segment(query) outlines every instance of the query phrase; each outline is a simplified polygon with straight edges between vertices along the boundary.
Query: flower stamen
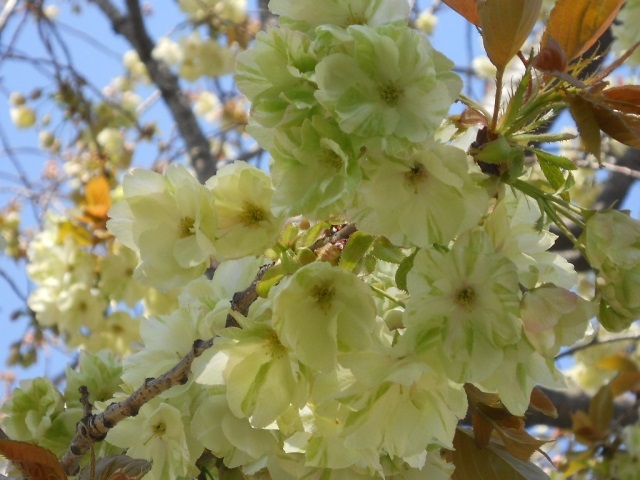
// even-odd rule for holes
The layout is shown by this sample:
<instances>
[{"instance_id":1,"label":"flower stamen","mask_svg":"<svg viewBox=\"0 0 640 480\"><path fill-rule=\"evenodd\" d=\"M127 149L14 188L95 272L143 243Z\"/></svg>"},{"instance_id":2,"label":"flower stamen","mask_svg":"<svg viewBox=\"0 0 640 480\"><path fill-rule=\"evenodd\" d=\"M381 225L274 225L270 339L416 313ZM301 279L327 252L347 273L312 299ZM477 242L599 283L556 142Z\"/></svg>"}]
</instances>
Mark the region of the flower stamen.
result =
<instances>
[{"instance_id":1,"label":"flower stamen","mask_svg":"<svg viewBox=\"0 0 640 480\"><path fill-rule=\"evenodd\" d=\"M312 298L314 298L321 309L325 311L329 310L331 307L331 303L332 299L335 295L335 289L328 280L318 284L317 284L312 288L311 293Z\"/></svg>"},{"instance_id":2,"label":"flower stamen","mask_svg":"<svg viewBox=\"0 0 640 480\"><path fill-rule=\"evenodd\" d=\"M463 308L468 311L472 311L475 303L476 303L477 297L475 290L470 286L465 286L459 290L456 295L456 303Z\"/></svg>"},{"instance_id":3,"label":"flower stamen","mask_svg":"<svg viewBox=\"0 0 640 480\"><path fill-rule=\"evenodd\" d=\"M393 82L388 82L387 84L378 84L378 93L380 97L387 105L392 106L396 106L404 95L404 90L398 86Z\"/></svg>"}]
</instances>

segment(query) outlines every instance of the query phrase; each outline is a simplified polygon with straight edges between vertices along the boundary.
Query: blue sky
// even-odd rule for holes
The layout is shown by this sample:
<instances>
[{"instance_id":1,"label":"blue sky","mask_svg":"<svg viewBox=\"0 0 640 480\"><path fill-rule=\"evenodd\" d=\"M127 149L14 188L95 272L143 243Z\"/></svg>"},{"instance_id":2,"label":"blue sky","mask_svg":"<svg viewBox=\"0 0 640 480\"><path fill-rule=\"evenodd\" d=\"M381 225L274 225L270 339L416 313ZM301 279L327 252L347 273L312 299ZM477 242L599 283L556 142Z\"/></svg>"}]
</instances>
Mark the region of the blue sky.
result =
<instances>
[{"instance_id":1,"label":"blue sky","mask_svg":"<svg viewBox=\"0 0 640 480\"><path fill-rule=\"evenodd\" d=\"M70 42L74 62L94 85L101 88L108 84L112 77L122 72L121 53L130 48L125 41L113 33L104 16L90 3L81 3L83 10L80 16L70 12L70 2L61 2L59 20L66 26L60 29ZM5 99L0 110L0 128L11 140L11 145L25 147L37 145L37 134L33 131L19 131L14 128L9 117L8 94L14 90L27 94L34 88L43 84L51 86L51 81L30 67L5 59L0 65L1 84L4 88L0 93ZM471 58L482 53L479 35L450 10L443 8L434 34L431 38L433 45L460 65L467 65ZM10 344L22 335L27 325L26 320L9 321L10 313L23 306L0 279L0 362L4 362ZM42 353L37 364L29 369L12 368L19 378L28 378L41 375L55 376L61 372L70 358L65 352L50 349ZM175 22L182 17L174 2L152 2L155 8L154 13L148 17L148 28L153 38L169 33L176 27ZM42 50L32 21L26 26L18 43L19 47L33 56ZM24 169L31 180L35 181L40 177L45 157L37 153L27 156L22 156ZM28 292L28 283L22 267L16 268L7 258L0 258L0 268L13 278L23 292ZM169 128L170 123L164 106L159 101L144 117L158 122L161 128ZM73 34L74 28L88 36L99 39L112 53L108 53L83 40L83 35ZM0 156L0 173L15 173L6 156ZM18 13L1 39L4 47L9 40L7 33L13 30L22 15ZM634 209L634 215L638 215L638 187L626 207ZM134 160L135 164L144 164L144 150L140 150ZM9 197L6 192L0 190L0 207L5 205ZM46 98L39 103L39 115L47 112ZM31 225L34 221L25 209L25 223Z\"/></svg>"}]
</instances>

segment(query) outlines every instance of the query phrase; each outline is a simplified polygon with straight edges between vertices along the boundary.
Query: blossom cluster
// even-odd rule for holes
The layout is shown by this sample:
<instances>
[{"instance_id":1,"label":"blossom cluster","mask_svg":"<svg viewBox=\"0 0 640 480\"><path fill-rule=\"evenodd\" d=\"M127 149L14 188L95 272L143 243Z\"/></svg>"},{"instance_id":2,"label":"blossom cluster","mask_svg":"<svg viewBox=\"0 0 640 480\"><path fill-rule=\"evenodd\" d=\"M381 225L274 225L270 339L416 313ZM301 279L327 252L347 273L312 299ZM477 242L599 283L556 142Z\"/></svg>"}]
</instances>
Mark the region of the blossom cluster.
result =
<instances>
[{"instance_id":1,"label":"blossom cluster","mask_svg":"<svg viewBox=\"0 0 640 480\"><path fill-rule=\"evenodd\" d=\"M252 103L251 134L272 154L271 178L241 163L225 167L203 187L176 165L164 174L136 171L124 178L124 201L112 207L109 227L119 240L140 254L136 275L164 289L179 286L203 274L210 261L259 256L267 250L286 273L253 304L246 315L234 314L240 328L223 328L228 306L215 314L221 301L206 303L209 313L186 305L166 318L143 320L141 328L145 349L126 360L123 379L132 386L175 362L175 351L187 351L190 338L218 334L214 347L195 363L195 381L165 395L167 401L147 404L139 418L123 421L106 439L159 462L155 473L189 474L188 463L167 460L171 441L184 450L180 458L192 458L206 447L230 467L242 467L246 474L266 468L279 479L318 475L410 478L413 474L447 479L451 470L435 452L451 447L457 421L466 413L465 382L498 394L511 413L524 415L534 385L560 386L564 383L552 360L562 347L582 338L596 305L571 292L576 276L570 264L548 251L555 238L540 222L539 205L482 174L462 149L436 141L436 132L462 86L449 61L407 24L409 5L399 10L397 1L355 2L295 2L271 2L272 11L281 15L281 27L259 34L253 47L238 58L237 84ZM283 218L301 215L312 222L328 218L354 223L361 236L384 237L398 255L393 262L374 254L369 268L347 268L338 261L320 261L296 251L296 241L277 240ZM148 429L145 444L131 445L131 430Z\"/></svg>"},{"instance_id":2,"label":"blossom cluster","mask_svg":"<svg viewBox=\"0 0 640 480\"><path fill-rule=\"evenodd\" d=\"M272 186L270 177L264 172L243 162L237 162L224 167L203 186L183 166L176 164L169 166L165 175L142 169L131 171L123 180L124 199L112 206L108 228L124 245L139 253L139 262L133 276L165 291L175 288L203 274L211 264L212 257L221 260L261 254L275 243L284 219L271 211Z\"/></svg>"},{"instance_id":3,"label":"blossom cluster","mask_svg":"<svg viewBox=\"0 0 640 480\"><path fill-rule=\"evenodd\" d=\"M104 349L109 349L121 355L131 354L131 344L139 338L138 329L139 318L132 309L142 302L145 313L162 311L162 307L155 305L153 289L138 282L131 275L137 263L136 255L118 242L112 242L106 251L100 252L90 249L75 237L68 223L50 214L46 227L31 241L27 253L29 260L27 271L36 287L28 298L28 304L41 327L56 328L68 347L85 349L94 352Z\"/></svg>"},{"instance_id":4,"label":"blossom cluster","mask_svg":"<svg viewBox=\"0 0 640 480\"><path fill-rule=\"evenodd\" d=\"M31 276L39 286L29 301L40 323L67 332L72 346L85 331L100 333L105 316L111 321L142 300L159 291L174 302L171 309L148 308L135 338L122 334L120 342L139 341L135 353L121 349L122 360L103 354L84 353L63 395L51 385L25 384L4 409L14 439L48 441L58 418L76 417L78 404L71 389L88 384L99 410L125 397L150 378L164 374L187 353L197 338L215 338L213 347L193 362L193 377L145 404L135 417L125 419L109 431L101 453L126 449L129 456L154 461L147 479L180 478L197 475L196 462L206 449L227 466L253 476L266 469L271 478L450 479L453 468L439 453L452 447L457 424L467 411L466 383L498 396L510 414L524 416L535 385L563 387L564 378L553 363L560 350L582 338L595 314L610 329L623 329L640 314L640 223L619 212L592 213L578 244L596 271L597 292L588 300L573 291L578 277L571 264L550 250L555 241L538 201L482 172L466 152L450 142L442 123L462 86L451 61L432 47L425 36L408 26L411 5L403 0L270 0L270 9L280 16L280 26L258 34L253 47L238 56L237 85L253 105L248 130L271 156L270 175L244 162L229 163L202 185L180 164L171 164L164 173L136 169L124 175L121 198L109 211L108 231L116 238L104 259L75 243L72 235L43 235L31 244ZM233 13L234 1L179 2L196 21ZM161 42L153 56L184 69L183 52L168 41ZM258 296L246 310L231 309L235 294L253 285ZM125 148L116 132L102 130L100 142L115 153ZM202 94L201 112L216 110L216 98ZM336 242L330 235L347 224L356 232ZM129 68L144 74L132 57ZM29 396L45 399L36 405Z\"/></svg>"}]
</instances>

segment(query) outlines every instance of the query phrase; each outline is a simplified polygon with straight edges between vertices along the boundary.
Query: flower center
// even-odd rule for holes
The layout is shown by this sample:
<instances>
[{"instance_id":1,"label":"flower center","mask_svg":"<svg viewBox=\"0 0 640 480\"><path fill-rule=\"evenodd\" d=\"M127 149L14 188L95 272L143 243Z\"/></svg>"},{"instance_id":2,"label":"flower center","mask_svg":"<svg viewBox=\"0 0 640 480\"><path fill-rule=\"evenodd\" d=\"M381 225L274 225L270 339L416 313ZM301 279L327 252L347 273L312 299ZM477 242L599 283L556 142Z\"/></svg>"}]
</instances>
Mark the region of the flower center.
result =
<instances>
[{"instance_id":1,"label":"flower center","mask_svg":"<svg viewBox=\"0 0 640 480\"><path fill-rule=\"evenodd\" d=\"M276 360L280 359L284 356L286 352L286 348L282 345L275 332L267 338L266 347L267 353L271 358Z\"/></svg>"},{"instance_id":2,"label":"flower center","mask_svg":"<svg viewBox=\"0 0 640 480\"><path fill-rule=\"evenodd\" d=\"M338 173L341 169L343 164L342 158L334 151L330 149L323 149L323 153L324 151L323 162Z\"/></svg>"},{"instance_id":3,"label":"flower center","mask_svg":"<svg viewBox=\"0 0 640 480\"><path fill-rule=\"evenodd\" d=\"M192 218L187 216L182 218L179 225L180 238L185 238L190 236L194 233L193 228L196 221Z\"/></svg>"},{"instance_id":4,"label":"flower center","mask_svg":"<svg viewBox=\"0 0 640 480\"><path fill-rule=\"evenodd\" d=\"M393 82L391 81L385 84L378 84L378 93L381 99L389 106L393 106L397 105L399 101L404 94L404 90L398 86Z\"/></svg>"},{"instance_id":5,"label":"flower center","mask_svg":"<svg viewBox=\"0 0 640 480\"><path fill-rule=\"evenodd\" d=\"M145 445L155 437L159 437L163 436L166 431L166 424L163 422L159 422L151 427L152 432L150 436L143 443L143 445Z\"/></svg>"},{"instance_id":6,"label":"flower center","mask_svg":"<svg viewBox=\"0 0 640 480\"><path fill-rule=\"evenodd\" d=\"M475 290L469 286L465 286L459 290L456 295L456 303L463 308L468 311L472 310L476 302L477 296Z\"/></svg>"},{"instance_id":7,"label":"flower center","mask_svg":"<svg viewBox=\"0 0 640 480\"><path fill-rule=\"evenodd\" d=\"M346 25L342 25L345 28L351 25L366 25L368 20L363 12L354 12L350 6L349 8L349 17L347 18Z\"/></svg>"},{"instance_id":8,"label":"flower center","mask_svg":"<svg viewBox=\"0 0 640 480\"><path fill-rule=\"evenodd\" d=\"M249 202L245 202L243 207L243 211L241 215L241 220L244 225L249 227L257 225L266 219L267 215L264 209L254 204Z\"/></svg>"},{"instance_id":9,"label":"flower center","mask_svg":"<svg viewBox=\"0 0 640 480\"><path fill-rule=\"evenodd\" d=\"M426 181L428 177L428 172L424 166L419 163L415 163L405 174L405 180L409 187L413 188L415 194L417 190L419 184Z\"/></svg>"},{"instance_id":10,"label":"flower center","mask_svg":"<svg viewBox=\"0 0 640 480\"><path fill-rule=\"evenodd\" d=\"M321 283L317 284L313 287L311 291L311 295L317 303L320 308L325 311L325 312L331 308L331 301L335 294L335 288L331 285L330 281L324 281Z\"/></svg>"}]
</instances>

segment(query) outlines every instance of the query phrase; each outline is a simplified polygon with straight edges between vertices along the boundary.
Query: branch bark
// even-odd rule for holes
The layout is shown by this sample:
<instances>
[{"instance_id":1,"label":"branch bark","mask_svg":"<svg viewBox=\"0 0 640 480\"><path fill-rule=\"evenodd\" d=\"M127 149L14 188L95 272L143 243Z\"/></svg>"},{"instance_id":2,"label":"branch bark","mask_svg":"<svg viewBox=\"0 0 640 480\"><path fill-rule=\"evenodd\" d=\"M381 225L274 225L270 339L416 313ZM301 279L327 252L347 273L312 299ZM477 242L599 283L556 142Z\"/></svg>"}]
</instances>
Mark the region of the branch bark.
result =
<instances>
[{"instance_id":1,"label":"branch bark","mask_svg":"<svg viewBox=\"0 0 640 480\"><path fill-rule=\"evenodd\" d=\"M152 56L154 44L146 29L138 0L126 0L128 15L123 14L108 0L92 0L108 18L115 32L125 37L136 51L140 59L146 67L152 81L158 88L165 102L186 145L191 164L195 171L199 181L203 183L216 173L216 162L210 151L209 142L202 131L192 110L189 101L180 87L178 78L164 62L155 60Z\"/></svg>"},{"instance_id":2,"label":"branch bark","mask_svg":"<svg viewBox=\"0 0 640 480\"><path fill-rule=\"evenodd\" d=\"M566 390L559 390L544 388L540 388L554 404L558 412L558 418L553 418L549 417L537 411L531 411L526 418L526 422L527 426L540 425L545 425L563 429L570 429L572 425L571 413L581 410L588 412L592 397L580 389L574 388ZM615 400L614 405L614 409L613 422L621 426L625 426L638 422L639 418L637 401L635 399L623 396Z\"/></svg>"},{"instance_id":3,"label":"branch bark","mask_svg":"<svg viewBox=\"0 0 640 480\"><path fill-rule=\"evenodd\" d=\"M278 22L278 16L272 13L268 8L269 0L259 0L258 2L261 24L264 30L277 26Z\"/></svg>"},{"instance_id":4,"label":"branch bark","mask_svg":"<svg viewBox=\"0 0 640 480\"><path fill-rule=\"evenodd\" d=\"M79 470L79 462L84 455L89 452L93 442L104 440L109 430L122 420L136 415L141 407L152 399L174 386L181 385L187 382L192 362L206 350L213 346L213 338L208 340L196 340L193 345L191 351L173 368L158 378L148 380L130 396L121 402L113 403L102 413L88 416L82 419L76 426L76 433L67 451L61 460L61 464L65 472L69 475L76 475Z\"/></svg>"}]
</instances>

